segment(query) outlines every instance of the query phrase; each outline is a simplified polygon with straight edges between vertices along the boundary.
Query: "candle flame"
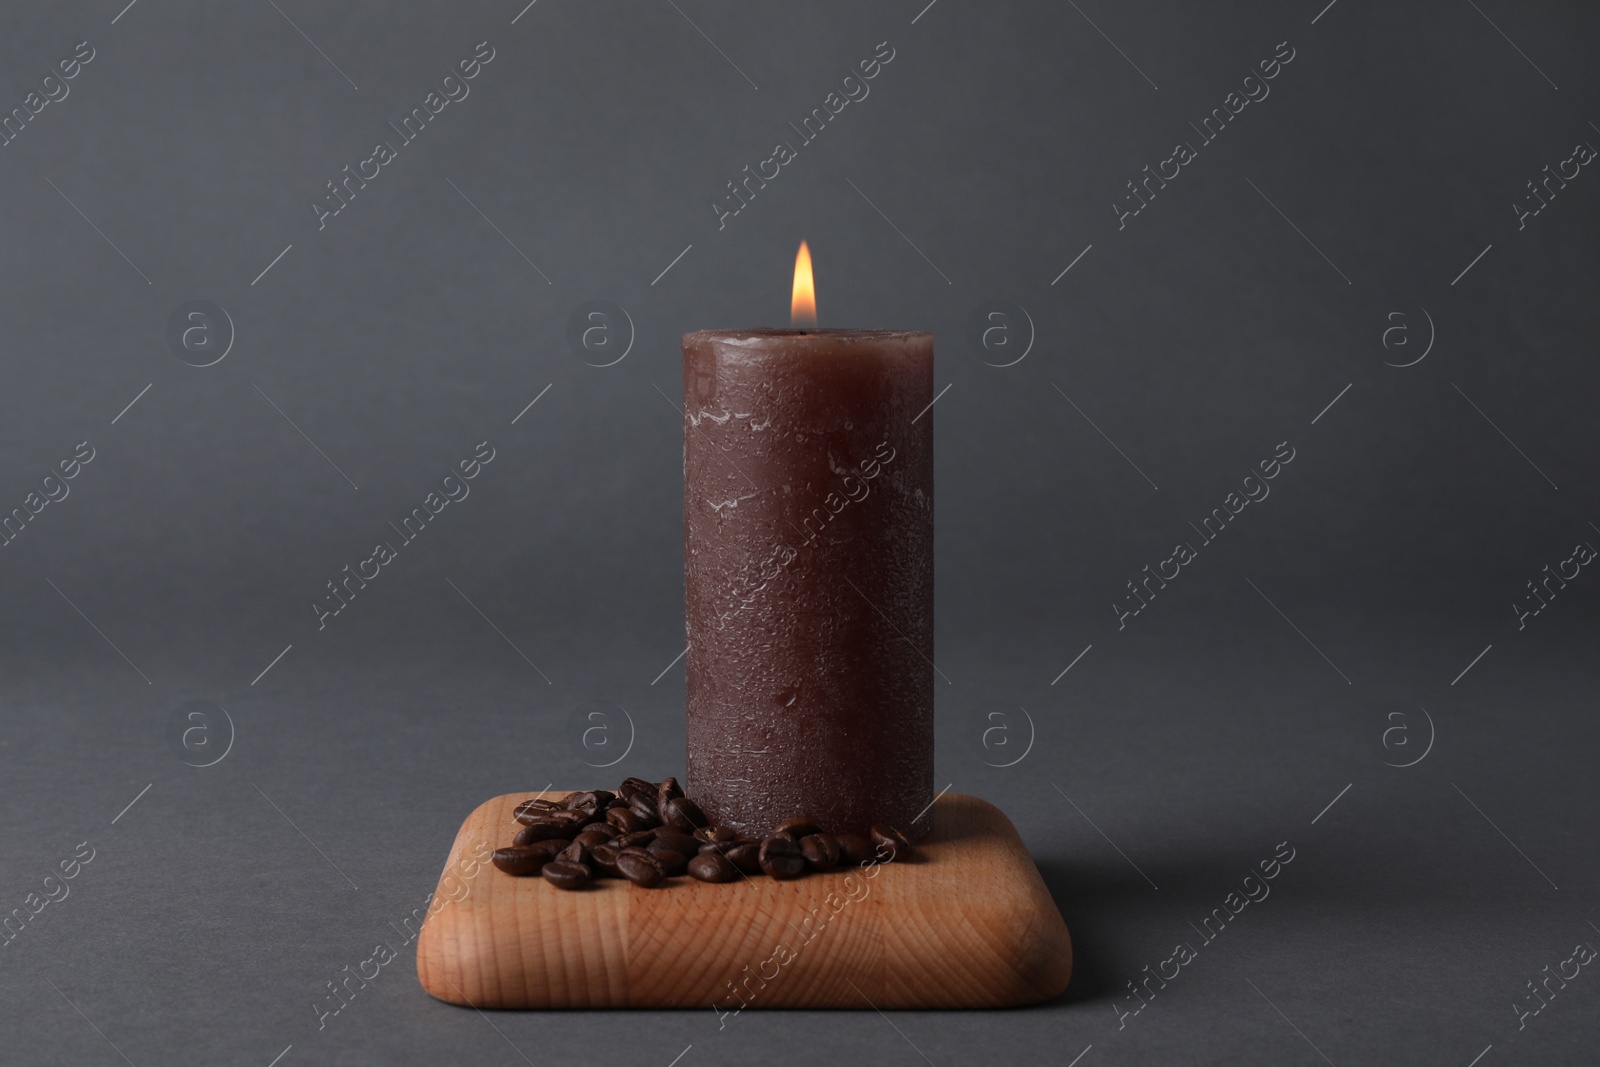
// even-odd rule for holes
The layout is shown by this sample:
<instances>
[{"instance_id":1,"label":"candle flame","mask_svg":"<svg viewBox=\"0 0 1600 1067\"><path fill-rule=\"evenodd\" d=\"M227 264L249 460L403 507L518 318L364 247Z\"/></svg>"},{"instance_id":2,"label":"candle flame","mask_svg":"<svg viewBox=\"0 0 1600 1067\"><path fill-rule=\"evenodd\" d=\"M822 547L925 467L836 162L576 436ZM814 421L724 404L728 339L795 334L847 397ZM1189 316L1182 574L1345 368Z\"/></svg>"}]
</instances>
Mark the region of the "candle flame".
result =
<instances>
[{"instance_id":1,"label":"candle flame","mask_svg":"<svg viewBox=\"0 0 1600 1067\"><path fill-rule=\"evenodd\" d=\"M803 240L799 246L795 263L791 307L791 327L815 326L817 322L816 304L811 256L807 243Z\"/></svg>"}]
</instances>

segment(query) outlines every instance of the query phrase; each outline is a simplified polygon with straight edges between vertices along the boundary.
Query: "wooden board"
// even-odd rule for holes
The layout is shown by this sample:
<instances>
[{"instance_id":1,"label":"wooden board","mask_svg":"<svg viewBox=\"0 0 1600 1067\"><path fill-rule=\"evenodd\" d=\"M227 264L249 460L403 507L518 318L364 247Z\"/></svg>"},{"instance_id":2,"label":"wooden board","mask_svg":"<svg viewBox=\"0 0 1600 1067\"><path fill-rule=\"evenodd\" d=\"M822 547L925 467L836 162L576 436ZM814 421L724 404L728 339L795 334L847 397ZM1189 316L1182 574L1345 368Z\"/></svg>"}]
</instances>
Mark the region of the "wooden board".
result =
<instances>
[{"instance_id":1,"label":"wooden board","mask_svg":"<svg viewBox=\"0 0 1600 1067\"><path fill-rule=\"evenodd\" d=\"M564 792L506 794L483 803L463 824L449 855L434 904L418 938L418 975L425 990L441 1000L481 1008L903 1008L983 1008L1034 1004L1062 993L1071 975L1072 953L1067 928L1013 826L999 808L972 796L945 794L935 804L933 829L913 860L778 881L761 875L729 884L703 884L684 876L647 891L620 880L602 879L579 891L560 891L540 877L510 877L485 862L489 850L512 843L515 806L533 796L564 796Z\"/></svg>"}]
</instances>

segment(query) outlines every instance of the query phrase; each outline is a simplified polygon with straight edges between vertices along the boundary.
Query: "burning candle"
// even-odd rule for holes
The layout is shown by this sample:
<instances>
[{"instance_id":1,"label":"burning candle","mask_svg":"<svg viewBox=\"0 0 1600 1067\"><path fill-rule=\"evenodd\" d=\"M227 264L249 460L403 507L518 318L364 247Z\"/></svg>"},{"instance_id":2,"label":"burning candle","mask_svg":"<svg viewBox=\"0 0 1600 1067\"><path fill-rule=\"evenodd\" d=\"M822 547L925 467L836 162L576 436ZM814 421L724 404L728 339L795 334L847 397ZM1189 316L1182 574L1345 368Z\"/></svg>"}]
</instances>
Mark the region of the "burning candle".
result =
<instances>
[{"instance_id":1,"label":"burning candle","mask_svg":"<svg viewBox=\"0 0 1600 1067\"><path fill-rule=\"evenodd\" d=\"M796 262L791 329L706 330L684 336L688 789L713 823L764 836L780 820L804 815L837 832L864 831L871 823L896 826L915 837L927 833L933 785L933 518L932 335L908 331L817 329L809 248L802 242Z\"/></svg>"}]
</instances>

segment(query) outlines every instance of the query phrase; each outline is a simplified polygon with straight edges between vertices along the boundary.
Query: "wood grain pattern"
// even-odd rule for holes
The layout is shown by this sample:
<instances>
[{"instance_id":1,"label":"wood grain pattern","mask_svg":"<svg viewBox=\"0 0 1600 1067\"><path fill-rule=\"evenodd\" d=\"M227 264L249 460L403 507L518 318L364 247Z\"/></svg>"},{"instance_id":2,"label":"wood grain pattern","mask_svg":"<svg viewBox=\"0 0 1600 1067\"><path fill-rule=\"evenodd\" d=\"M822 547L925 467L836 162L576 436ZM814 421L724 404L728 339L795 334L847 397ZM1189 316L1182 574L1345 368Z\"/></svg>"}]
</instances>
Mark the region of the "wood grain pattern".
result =
<instances>
[{"instance_id":1,"label":"wood grain pattern","mask_svg":"<svg viewBox=\"0 0 1600 1067\"><path fill-rule=\"evenodd\" d=\"M720 886L679 877L652 891L607 878L579 891L560 891L539 877L511 878L485 862L489 850L511 844L514 807L533 796L561 797L553 792L508 794L486 801L467 818L451 850L431 912L418 938L417 974L426 991L444 1001L483 1008L764 1007L869 1008L982 1008L1033 1004L1061 994L1070 979L1073 952L1065 924L1012 824L995 806L975 797L947 793L935 804L933 829L914 860L778 881L762 876Z\"/></svg>"}]
</instances>

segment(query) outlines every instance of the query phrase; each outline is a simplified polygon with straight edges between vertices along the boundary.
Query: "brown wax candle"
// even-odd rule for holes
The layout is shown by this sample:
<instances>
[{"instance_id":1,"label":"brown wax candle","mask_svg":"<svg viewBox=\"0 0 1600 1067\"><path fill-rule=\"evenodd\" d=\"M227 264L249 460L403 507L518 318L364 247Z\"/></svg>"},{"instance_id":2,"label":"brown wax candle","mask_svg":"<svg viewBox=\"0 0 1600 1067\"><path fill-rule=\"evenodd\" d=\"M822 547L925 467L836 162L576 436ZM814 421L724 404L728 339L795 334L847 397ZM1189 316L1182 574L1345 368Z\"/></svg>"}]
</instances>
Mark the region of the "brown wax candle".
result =
<instances>
[{"instance_id":1,"label":"brown wax candle","mask_svg":"<svg viewBox=\"0 0 1600 1067\"><path fill-rule=\"evenodd\" d=\"M713 823L760 835L785 818L806 816L837 832L863 831L872 823L898 826L914 837L927 832L933 788L933 517L932 336L908 331L754 329L698 332L683 337L685 414L685 534L688 706L688 790Z\"/></svg>"}]
</instances>

